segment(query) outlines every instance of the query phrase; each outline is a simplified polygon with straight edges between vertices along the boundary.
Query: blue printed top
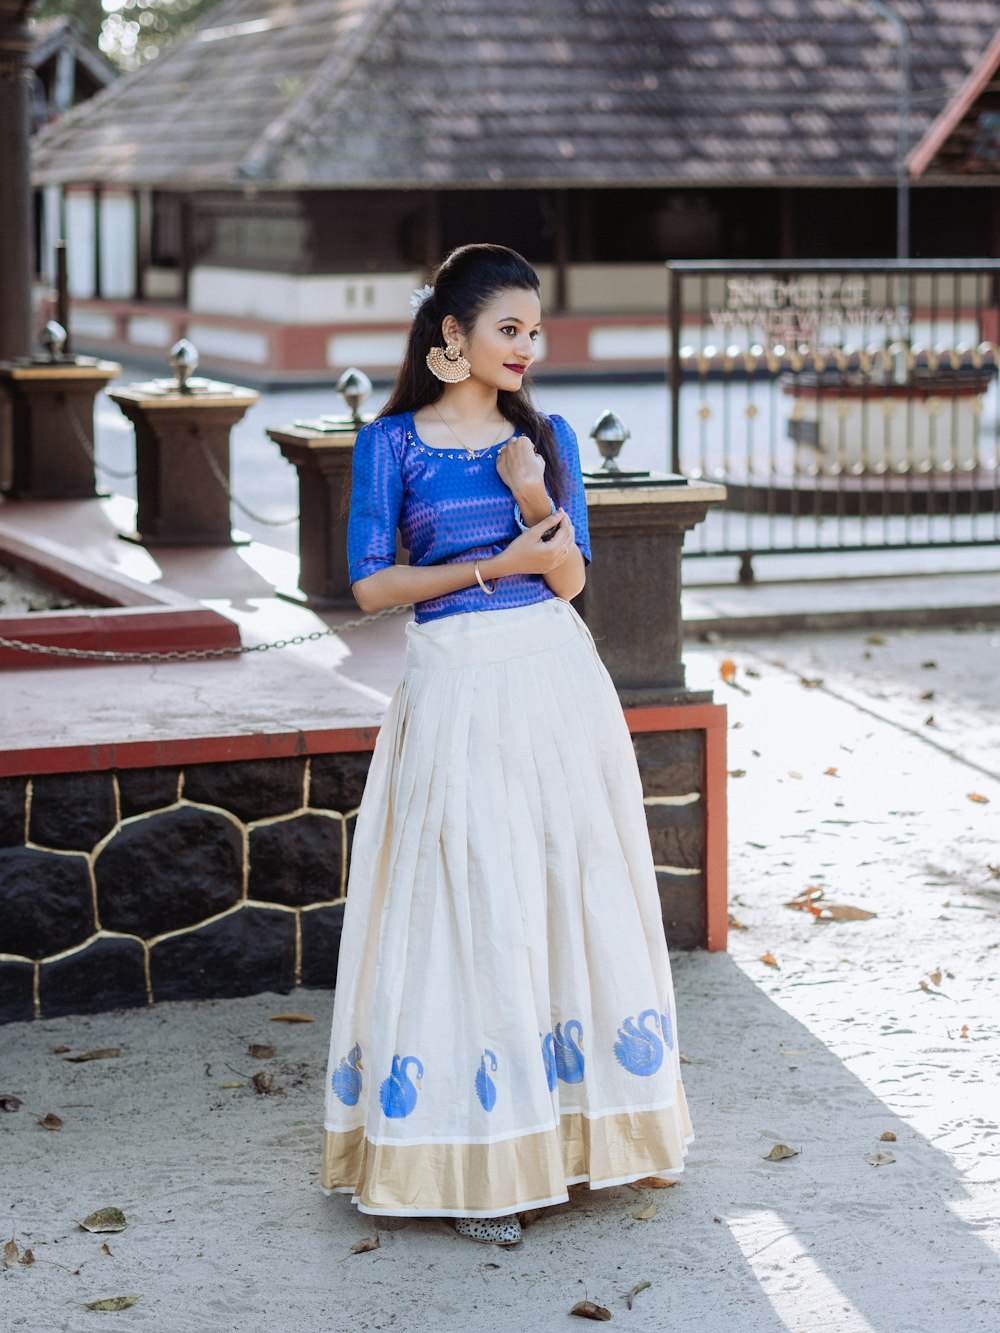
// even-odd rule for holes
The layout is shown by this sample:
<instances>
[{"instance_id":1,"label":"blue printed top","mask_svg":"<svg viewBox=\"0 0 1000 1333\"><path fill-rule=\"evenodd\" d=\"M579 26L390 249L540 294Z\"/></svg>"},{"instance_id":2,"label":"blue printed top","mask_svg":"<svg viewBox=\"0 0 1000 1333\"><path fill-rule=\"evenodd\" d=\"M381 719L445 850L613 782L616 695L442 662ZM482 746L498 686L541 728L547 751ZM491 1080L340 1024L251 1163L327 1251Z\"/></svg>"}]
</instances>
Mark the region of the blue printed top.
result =
<instances>
[{"instance_id":1,"label":"blue printed top","mask_svg":"<svg viewBox=\"0 0 1000 1333\"><path fill-rule=\"evenodd\" d=\"M349 577L352 583L396 563L396 533L398 528L412 566L427 566L488 558L500 553L519 534L513 495L496 471L496 457L502 441L471 456L462 450L432 448L420 441L411 413L378 418L361 429L353 449L351 502L348 529ZM514 574L496 580L494 595L484 592L478 584L414 604L417 623L461 612L519 607L555 596L541 574ZM565 481L563 505L574 526L576 544L589 564L590 546L585 495L576 435L563 417L550 416Z\"/></svg>"}]
</instances>

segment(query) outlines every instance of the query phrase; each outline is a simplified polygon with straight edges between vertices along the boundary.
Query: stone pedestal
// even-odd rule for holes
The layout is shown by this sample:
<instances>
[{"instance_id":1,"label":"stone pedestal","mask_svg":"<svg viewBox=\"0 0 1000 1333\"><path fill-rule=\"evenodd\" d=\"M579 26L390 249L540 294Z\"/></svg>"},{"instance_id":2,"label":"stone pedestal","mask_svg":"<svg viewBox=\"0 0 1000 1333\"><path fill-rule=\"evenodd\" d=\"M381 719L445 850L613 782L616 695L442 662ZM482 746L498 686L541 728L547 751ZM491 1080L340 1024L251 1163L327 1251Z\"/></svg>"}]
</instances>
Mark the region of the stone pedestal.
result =
<instances>
[{"instance_id":1,"label":"stone pedestal","mask_svg":"<svg viewBox=\"0 0 1000 1333\"><path fill-rule=\"evenodd\" d=\"M707 702L712 695L687 690L682 656L681 561L684 533L705 518L709 507L725 500L725 486L697 481L679 481L653 473L647 483L620 485L585 480L593 561L587 575L587 584L574 604L588 624L625 707L663 703Z\"/></svg>"},{"instance_id":2,"label":"stone pedestal","mask_svg":"<svg viewBox=\"0 0 1000 1333\"><path fill-rule=\"evenodd\" d=\"M310 605L335 609L356 609L349 577L347 555L347 529L354 443L362 424L347 420L330 428L320 428L310 422L267 429L267 436L278 445L283 455L297 469L299 485L299 544L300 564L299 591Z\"/></svg>"},{"instance_id":3,"label":"stone pedestal","mask_svg":"<svg viewBox=\"0 0 1000 1333\"><path fill-rule=\"evenodd\" d=\"M121 374L120 364L88 358L76 358L65 363L8 362L0 364L0 385L8 397L12 445L11 473L7 492L15 499L76 499L96 496L94 460L94 399L110 380Z\"/></svg>"},{"instance_id":4,"label":"stone pedestal","mask_svg":"<svg viewBox=\"0 0 1000 1333\"><path fill-rule=\"evenodd\" d=\"M230 431L259 397L255 390L203 379L192 392L179 392L175 386L153 383L132 385L108 394L135 427L137 472L137 532L133 539L145 545L233 545L228 484L230 472Z\"/></svg>"}]
</instances>

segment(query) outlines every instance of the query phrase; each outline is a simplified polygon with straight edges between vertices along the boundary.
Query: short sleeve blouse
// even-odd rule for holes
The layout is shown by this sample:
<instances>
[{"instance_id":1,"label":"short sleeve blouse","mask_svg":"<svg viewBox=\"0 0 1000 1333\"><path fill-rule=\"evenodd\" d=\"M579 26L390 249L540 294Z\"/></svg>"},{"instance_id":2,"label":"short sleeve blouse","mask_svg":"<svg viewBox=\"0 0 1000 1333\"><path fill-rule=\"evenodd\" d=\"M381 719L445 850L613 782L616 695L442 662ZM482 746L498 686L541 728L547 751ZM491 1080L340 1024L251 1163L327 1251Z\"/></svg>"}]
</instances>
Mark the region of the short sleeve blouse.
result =
<instances>
[{"instance_id":1,"label":"short sleeve blouse","mask_svg":"<svg viewBox=\"0 0 1000 1333\"><path fill-rule=\"evenodd\" d=\"M377 419L360 430L353 450L351 503L348 530L349 577L352 583L396 563L396 533L398 529L412 566L427 566L488 558L501 552L518 534L512 493L495 470L500 443L469 456L464 450L434 449L420 441L411 413ZM498 579L492 596L476 585L414 604L417 622L471 610L495 610L526 605L555 596L541 574L517 574ZM588 564L591 558L587 511L578 446L574 431L561 416L549 416L564 478L562 503L574 526L576 543Z\"/></svg>"}]
</instances>

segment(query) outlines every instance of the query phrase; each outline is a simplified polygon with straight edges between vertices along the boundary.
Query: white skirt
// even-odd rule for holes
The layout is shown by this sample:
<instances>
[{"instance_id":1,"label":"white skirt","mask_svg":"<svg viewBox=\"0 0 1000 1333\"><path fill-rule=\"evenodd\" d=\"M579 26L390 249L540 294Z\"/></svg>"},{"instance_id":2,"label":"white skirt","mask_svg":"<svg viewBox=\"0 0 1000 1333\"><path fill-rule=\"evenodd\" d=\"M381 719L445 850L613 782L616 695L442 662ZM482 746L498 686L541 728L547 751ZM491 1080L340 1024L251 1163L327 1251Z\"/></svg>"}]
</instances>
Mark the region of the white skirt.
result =
<instances>
[{"instance_id":1,"label":"white skirt","mask_svg":"<svg viewBox=\"0 0 1000 1333\"><path fill-rule=\"evenodd\" d=\"M327 1085L322 1184L326 1191L349 1192L365 1214L498 1216L566 1200L568 1184L615 1185L653 1174L676 1175L693 1138L680 1072L673 990L636 759L617 693L584 622L567 601L550 599L520 608L462 613L407 627L407 665L378 735L356 824L334 1006Z\"/></svg>"}]
</instances>

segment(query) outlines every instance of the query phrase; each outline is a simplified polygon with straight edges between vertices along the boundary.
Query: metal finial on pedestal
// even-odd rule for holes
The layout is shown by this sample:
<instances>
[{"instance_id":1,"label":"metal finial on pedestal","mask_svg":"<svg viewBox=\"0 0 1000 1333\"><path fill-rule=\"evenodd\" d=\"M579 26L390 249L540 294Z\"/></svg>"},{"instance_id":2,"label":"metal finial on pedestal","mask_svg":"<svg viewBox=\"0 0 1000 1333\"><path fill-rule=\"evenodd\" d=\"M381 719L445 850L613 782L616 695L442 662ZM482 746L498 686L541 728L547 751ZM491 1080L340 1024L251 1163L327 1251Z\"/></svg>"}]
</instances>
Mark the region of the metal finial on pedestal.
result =
<instances>
[{"instance_id":1,"label":"metal finial on pedestal","mask_svg":"<svg viewBox=\"0 0 1000 1333\"><path fill-rule=\"evenodd\" d=\"M55 364L61 359L65 349L68 336L65 327L56 320L50 320L45 325L40 335L39 340L51 363Z\"/></svg>"},{"instance_id":2,"label":"metal finial on pedestal","mask_svg":"<svg viewBox=\"0 0 1000 1333\"><path fill-rule=\"evenodd\" d=\"M189 378L197 367L199 363L199 354L193 344L188 339L180 339L171 349L169 355L169 363L174 373L177 390L181 393L187 393L191 392L188 382Z\"/></svg>"},{"instance_id":3,"label":"metal finial on pedestal","mask_svg":"<svg viewBox=\"0 0 1000 1333\"><path fill-rule=\"evenodd\" d=\"M601 414L591 431L591 437L596 443L603 458L602 469L607 472L616 472L621 470L617 461L617 457L626 441L630 438L630 431L616 414L609 410Z\"/></svg>"},{"instance_id":4,"label":"metal finial on pedestal","mask_svg":"<svg viewBox=\"0 0 1000 1333\"><path fill-rule=\"evenodd\" d=\"M342 374L337 383L336 388L343 398L350 412L353 423L360 426L362 424L361 407L370 395L373 387L369 378L363 371L351 366Z\"/></svg>"}]
</instances>

